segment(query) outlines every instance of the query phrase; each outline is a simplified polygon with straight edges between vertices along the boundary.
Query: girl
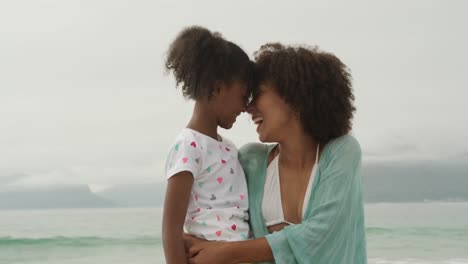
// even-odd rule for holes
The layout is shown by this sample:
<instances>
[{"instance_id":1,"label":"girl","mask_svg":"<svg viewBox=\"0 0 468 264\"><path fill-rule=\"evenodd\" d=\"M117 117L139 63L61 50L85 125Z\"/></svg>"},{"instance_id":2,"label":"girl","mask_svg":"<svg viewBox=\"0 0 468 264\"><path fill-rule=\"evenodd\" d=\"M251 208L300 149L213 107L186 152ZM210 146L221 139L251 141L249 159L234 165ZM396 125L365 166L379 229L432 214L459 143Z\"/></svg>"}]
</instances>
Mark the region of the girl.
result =
<instances>
[{"instance_id":1,"label":"girl","mask_svg":"<svg viewBox=\"0 0 468 264\"><path fill-rule=\"evenodd\" d=\"M244 112L250 95L250 81L253 70L253 64L246 53L235 44L226 40L219 34L200 27L189 27L182 31L170 46L166 63L166 69L173 72L177 84L181 86L184 97L195 100L193 114L186 127L181 131L168 155L166 163L166 177L168 181L164 205L162 233L164 250L167 263L187 263L184 247L183 235L184 231L191 235L208 240L237 241L247 239L249 235L247 186L244 174L237 157L237 150L233 143L217 133L218 126L228 130L233 126L237 116Z\"/></svg>"}]
</instances>

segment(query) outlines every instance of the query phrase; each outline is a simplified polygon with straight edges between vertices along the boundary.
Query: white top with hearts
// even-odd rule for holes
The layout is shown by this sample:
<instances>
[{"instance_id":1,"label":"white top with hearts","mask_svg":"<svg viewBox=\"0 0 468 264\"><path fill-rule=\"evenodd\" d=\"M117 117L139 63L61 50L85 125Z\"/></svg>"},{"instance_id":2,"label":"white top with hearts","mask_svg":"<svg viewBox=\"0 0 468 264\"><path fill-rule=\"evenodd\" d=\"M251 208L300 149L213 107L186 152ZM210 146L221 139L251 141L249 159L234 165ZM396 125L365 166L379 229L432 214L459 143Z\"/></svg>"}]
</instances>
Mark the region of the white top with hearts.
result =
<instances>
[{"instance_id":1,"label":"white top with hearts","mask_svg":"<svg viewBox=\"0 0 468 264\"><path fill-rule=\"evenodd\" d=\"M232 142L225 138L220 136L220 142L210 137L191 129L185 128L177 137L175 142L168 155L166 162L166 179L170 178L181 171L188 171L192 173L194 179L184 227L186 232L201 238L209 240L237 241L248 239L249 235L248 214L248 199L246 179L238 158L238 150Z\"/></svg>"}]
</instances>

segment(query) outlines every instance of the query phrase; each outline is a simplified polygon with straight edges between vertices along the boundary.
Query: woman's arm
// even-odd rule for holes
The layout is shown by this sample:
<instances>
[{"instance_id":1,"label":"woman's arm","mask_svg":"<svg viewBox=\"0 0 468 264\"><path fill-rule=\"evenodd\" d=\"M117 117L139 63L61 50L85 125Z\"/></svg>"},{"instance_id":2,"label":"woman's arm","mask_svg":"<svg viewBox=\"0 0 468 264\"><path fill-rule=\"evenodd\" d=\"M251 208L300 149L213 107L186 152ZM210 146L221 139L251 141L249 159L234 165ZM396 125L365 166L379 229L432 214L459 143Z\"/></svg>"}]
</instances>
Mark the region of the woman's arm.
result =
<instances>
[{"instance_id":1,"label":"woman's arm","mask_svg":"<svg viewBox=\"0 0 468 264\"><path fill-rule=\"evenodd\" d=\"M265 238L260 238L252 240L233 242L213 242L205 241L194 238L187 237L186 241L189 246L189 264L218 264L216 263L223 264L246 263L250 262L253 263L258 262L273 261L273 255L269 245Z\"/></svg>"},{"instance_id":2,"label":"woman's arm","mask_svg":"<svg viewBox=\"0 0 468 264\"><path fill-rule=\"evenodd\" d=\"M163 244L166 261L167 264L177 263L175 264L183 263L187 263L187 259L184 246L183 233L183 227L189 202L193 181L193 174L187 171L182 171L171 177L168 181L164 203L162 227L162 234Z\"/></svg>"}]
</instances>

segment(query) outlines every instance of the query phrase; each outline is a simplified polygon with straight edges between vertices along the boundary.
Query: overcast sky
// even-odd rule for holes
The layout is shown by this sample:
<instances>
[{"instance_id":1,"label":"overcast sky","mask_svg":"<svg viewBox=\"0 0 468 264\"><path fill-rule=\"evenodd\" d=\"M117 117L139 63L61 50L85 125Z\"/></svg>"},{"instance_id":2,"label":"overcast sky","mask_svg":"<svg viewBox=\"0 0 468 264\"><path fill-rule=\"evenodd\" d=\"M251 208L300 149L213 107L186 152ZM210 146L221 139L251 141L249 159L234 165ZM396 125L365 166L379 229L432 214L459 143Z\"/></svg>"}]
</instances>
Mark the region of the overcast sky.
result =
<instances>
[{"instance_id":1,"label":"overcast sky","mask_svg":"<svg viewBox=\"0 0 468 264\"><path fill-rule=\"evenodd\" d=\"M172 75L164 75L163 62L168 45L183 27L196 24L221 32L224 37L240 45L250 55L263 44L274 40L287 44L302 44L315 45L338 56L352 71L357 110L353 133L361 143L365 161L404 159L441 160L467 158L468 140L468 99L468 29L468 1L431 1L425 0L321 2L303 1L126 1L117 0L56 1L0 1L0 185L40 185L72 183L84 183L100 186L122 183L162 181L165 156L176 135L186 124L191 114L193 103L183 99L180 90L175 90ZM238 145L257 140L254 126L245 113L230 131L220 131Z\"/></svg>"}]
</instances>

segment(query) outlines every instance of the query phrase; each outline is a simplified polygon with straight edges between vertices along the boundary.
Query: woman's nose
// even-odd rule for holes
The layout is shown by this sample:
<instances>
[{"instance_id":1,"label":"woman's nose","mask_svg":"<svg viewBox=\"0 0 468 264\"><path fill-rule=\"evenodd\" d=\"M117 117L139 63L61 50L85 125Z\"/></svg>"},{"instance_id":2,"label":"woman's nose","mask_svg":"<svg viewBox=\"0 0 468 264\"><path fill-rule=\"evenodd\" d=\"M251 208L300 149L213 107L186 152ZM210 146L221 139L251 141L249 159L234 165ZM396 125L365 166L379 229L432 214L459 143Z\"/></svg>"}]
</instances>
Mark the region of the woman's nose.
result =
<instances>
[{"instance_id":1,"label":"woman's nose","mask_svg":"<svg viewBox=\"0 0 468 264\"><path fill-rule=\"evenodd\" d=\"M251 102L247 104L246 109L247 113L252 114L254 111L255 105L255 101L251 101Z\"/></svg>"}]
</instances>

